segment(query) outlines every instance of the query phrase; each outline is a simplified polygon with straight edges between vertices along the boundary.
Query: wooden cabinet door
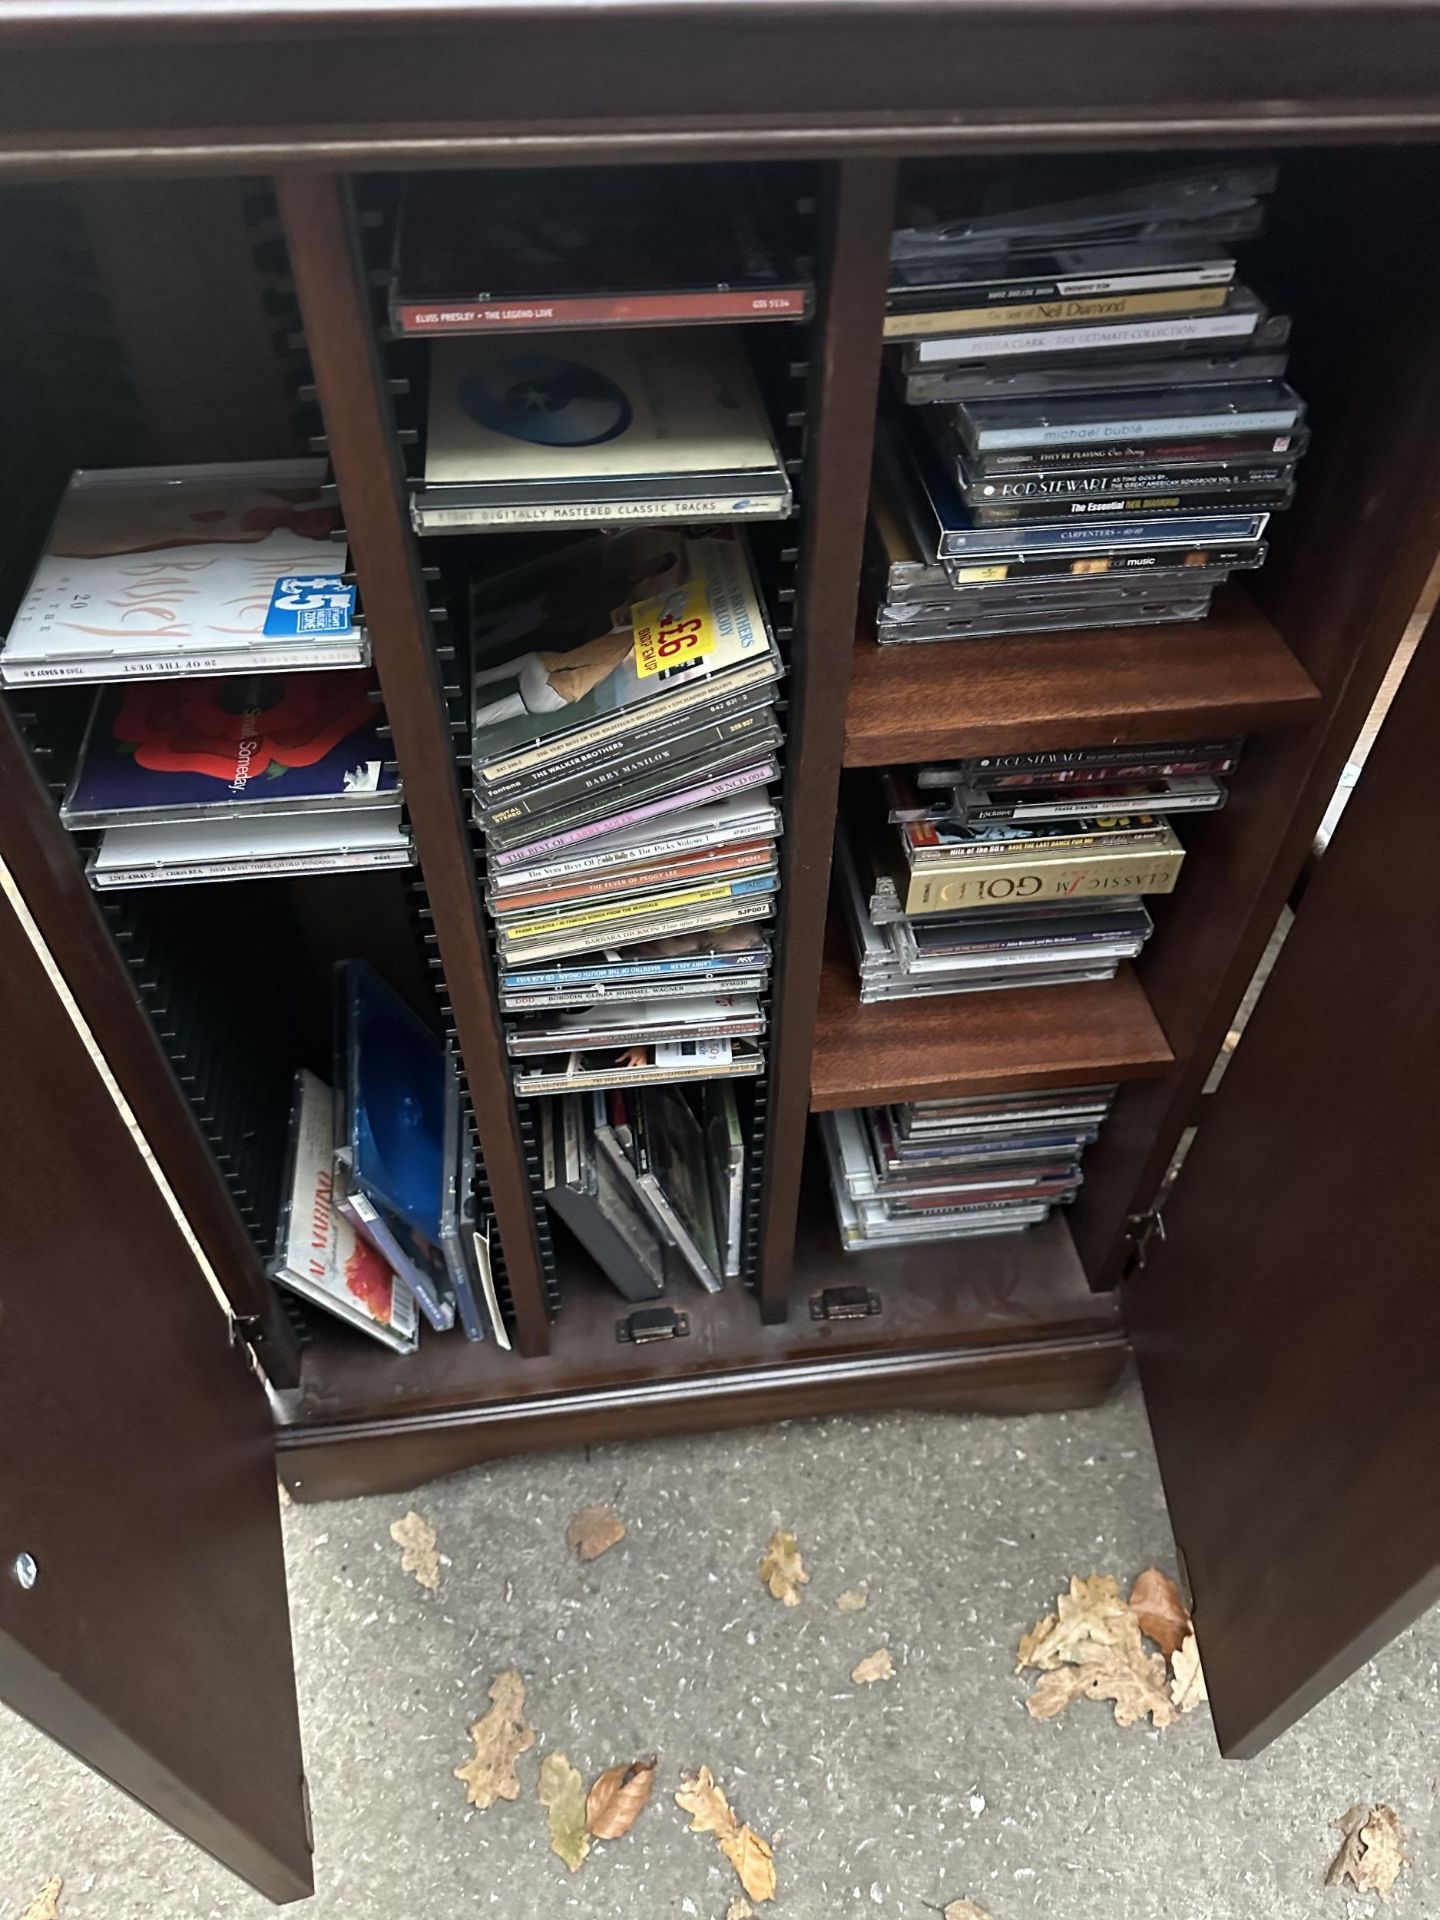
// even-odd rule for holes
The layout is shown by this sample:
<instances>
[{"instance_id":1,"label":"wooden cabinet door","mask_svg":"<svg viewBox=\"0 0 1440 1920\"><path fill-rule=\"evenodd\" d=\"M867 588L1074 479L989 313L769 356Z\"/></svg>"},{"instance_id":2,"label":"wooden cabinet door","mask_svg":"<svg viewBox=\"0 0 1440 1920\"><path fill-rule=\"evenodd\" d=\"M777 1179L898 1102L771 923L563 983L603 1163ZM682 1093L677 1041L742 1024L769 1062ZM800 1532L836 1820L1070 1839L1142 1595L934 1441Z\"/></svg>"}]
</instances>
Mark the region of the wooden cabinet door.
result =
<instances>
[{"instance_id":1,"label":"wooden cabinet door","mask_svg":"<svg viewBox=\"0 0 1440 1920\"><path fill-rule=\"evenodd\" d=\"M1126 1304L1177 1542L1193 1595L1196 1627L1223 1751L1253 1754L1440 1595L1440 1243L1432 1210L1440 1184L1440 837L1434 832L1436 745L1440 738L1440 616L1431 622L1222 1083L1209 1102L1163 1215L1168 1237L1127 1285Z\"/></svg>"},{"instance_id":2,"label":"wooden cabinet door","mask_svg":"<svg viewBox=\"0 0 1440 1920\"><path fill-rule=\"evenodd\" d=\"M88 1040L58 989L9 870L0 864L0 1396L6 1414L0 1482L0 1698L277 1901L311 1892L310 1848L268 1403L245 1355L230 1344L228 1323Z\"/></svg>"}]
</instances>

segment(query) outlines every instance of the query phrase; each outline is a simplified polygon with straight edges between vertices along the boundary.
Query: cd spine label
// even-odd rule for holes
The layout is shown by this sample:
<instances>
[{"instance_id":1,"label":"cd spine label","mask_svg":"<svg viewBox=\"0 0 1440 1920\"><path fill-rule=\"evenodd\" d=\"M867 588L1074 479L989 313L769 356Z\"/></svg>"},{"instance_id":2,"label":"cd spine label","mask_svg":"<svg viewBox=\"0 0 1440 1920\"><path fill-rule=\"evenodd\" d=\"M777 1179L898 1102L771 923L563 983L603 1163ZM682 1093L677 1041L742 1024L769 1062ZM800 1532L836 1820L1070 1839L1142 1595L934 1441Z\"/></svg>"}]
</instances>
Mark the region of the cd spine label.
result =
<instances>
[{"instance_id":1,"label":"cd spine label","mask_svg":"<svg viewBox=\"0 0 1440 1920\"><path fill-rule=\"evenodd\" d=\"M416 532L459 531L489 527L516 526L619 524L626 521L649 524L711 519L728 520L740 518L783 519L790 513L789 493L700 495L628 501L589 500L563 503L440 507L417 500L411 509Z\"/></svg>"},{"instance_id":2,"label":"cd spine label","mask_svg":"<svg viewBox=\"0 0 1440 1920\"><path fill-rule=\"evenodd\" d=\"M1090 352L1200 341L1246 341L1254 334L1261 316L1251 309L1212 315L1077 327L1073 324L1046 329L950 334L913 341L907 350L911 369L950 362L988 360L1060 353Z\"/></svg>"},{"instance_id":3,"label":"cd spine label","mask_svg":"<svg viewBox=\"0 0 1440 1920\"><path fill-rule=\"evenodd\" d=\"M1131 850L1092 854L1080 860L1039 861L1022 859L967 867L951 873L927 870L915 874L910 881L903 911L908 915L922 915L999 905L1174 891L1184 857L1182 848L1139 857Z\"/></svg>"},{"instance_id":4,"label":"cd spine label","mask_svg":"<svg viewBox=\"0 0 1440 1920\"><path fill-rule=\"evenodd\" d=\"M529 300L409 301L401 297L392 302L392 322L401 333L419 335L518 332L572 327L641 326L719 321L804 318L809 311L810 290L801 284L766 288L680 291L642 295L574 296Z\"/></svg>"},{"instance_id":5,"label":"cd spine label","mask_svg":"<svg viewBox=\"0 0 1440 1920\"><path fill-rule=\"evenodd\" d=\"M1223 307L1230 295L1227 283L1142 291L1101 293L1000 305L990 304L888 315L885 324L886 339L912 339L984 329L1051 328L1079 323L1115 321L1142 316L1191 314Z\"/></svg>"}]
</instances>

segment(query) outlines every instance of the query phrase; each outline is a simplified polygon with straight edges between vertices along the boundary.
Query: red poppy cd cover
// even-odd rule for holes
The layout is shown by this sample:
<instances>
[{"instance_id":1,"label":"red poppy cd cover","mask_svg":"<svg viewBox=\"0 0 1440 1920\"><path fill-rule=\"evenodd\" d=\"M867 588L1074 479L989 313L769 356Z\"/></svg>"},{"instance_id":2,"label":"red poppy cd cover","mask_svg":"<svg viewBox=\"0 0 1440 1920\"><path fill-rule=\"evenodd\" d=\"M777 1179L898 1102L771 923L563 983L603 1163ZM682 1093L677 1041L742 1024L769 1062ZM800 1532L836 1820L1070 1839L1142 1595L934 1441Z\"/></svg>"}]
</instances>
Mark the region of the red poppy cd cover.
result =
<instances>
[{"instance_id":1,"label":"red poppy cd cover","mask_svg":"<svg viewBox=\"0 0 1440 1920\"><path fill-rule=\"evenodd\" d=\"M73 829L153 822L179 824L230 812L280 813L331 810L393 802L398 783L376 725L381 713L371 699L375 679L368 669L280 674L254 673L214 679L137 681L109 689L98 697L61 818Z\"/></svg>"}]
</instances>

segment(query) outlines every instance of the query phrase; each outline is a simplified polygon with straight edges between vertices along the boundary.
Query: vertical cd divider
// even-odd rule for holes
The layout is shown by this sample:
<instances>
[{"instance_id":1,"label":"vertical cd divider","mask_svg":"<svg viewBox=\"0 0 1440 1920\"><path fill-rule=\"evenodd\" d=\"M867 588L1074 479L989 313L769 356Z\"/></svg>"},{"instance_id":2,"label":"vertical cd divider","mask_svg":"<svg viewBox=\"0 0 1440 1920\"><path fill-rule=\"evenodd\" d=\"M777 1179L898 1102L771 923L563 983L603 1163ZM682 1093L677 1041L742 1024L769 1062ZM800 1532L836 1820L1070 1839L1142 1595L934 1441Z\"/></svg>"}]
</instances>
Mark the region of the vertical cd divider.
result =
<instances>
[{"instance_id":1,"label":"vertical cd divider","mask_svg":"<svg viewBox=\"0 0 1440 1920\"><path fill-rule=\"evenodd\" d=\"M427 611L428 599L410 528L389 403L358 262L344 181L336 174L296 172L277 175L276 185L300 309L377 669L453 1012L459 1056L471 1091L481 1149L504 1250L519 1350L530 1357L549 1350L549 1318L518 1120L512 1098L476 881L462 812L449 724Z\"/></svg>"},{"instance_id":2,"label":"vertical cd divider","mask_svg":"<svg viewBox=\"0 0 1440 1920\"><path fill-rule=\"evenodd\" d=\"M810 1094L810 1066L817 1012L833 835L843 748L881 357L896 169L888 158L839 161L826 182L805 458L805 511L790 683L786 795L761 1211L758 1288L762 1317L772 1324L786 1319Z\"/></svg>"}]
</instances>

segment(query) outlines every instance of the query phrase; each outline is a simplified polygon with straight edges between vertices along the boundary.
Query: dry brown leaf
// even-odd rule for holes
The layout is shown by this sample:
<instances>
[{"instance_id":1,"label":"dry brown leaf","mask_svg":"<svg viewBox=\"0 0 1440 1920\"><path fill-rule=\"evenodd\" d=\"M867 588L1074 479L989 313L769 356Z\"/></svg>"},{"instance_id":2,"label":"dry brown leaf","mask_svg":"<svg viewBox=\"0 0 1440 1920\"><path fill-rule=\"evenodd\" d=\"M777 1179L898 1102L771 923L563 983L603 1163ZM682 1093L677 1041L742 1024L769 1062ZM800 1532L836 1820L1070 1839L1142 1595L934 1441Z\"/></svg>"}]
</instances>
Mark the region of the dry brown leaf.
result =
<instances>
[{"instance_id":1,"label":"dry brown leaf","mask_svg":"<svg viewBox=\"0 0 1440 1920\"><path fill-rule=\"evenodd\" d=\"M1333 1887L1348 1878L1358 1890L1377 1893L1387 1902L1397 1877L1409 1858L1404 1848L1404 1832L1393 1809L1389 1805L1357 1803L1338 1822L1344 1840L1327 1873L1325 1884Z\"/></svg>"},{"instance_id":2,"label":"dry brown leaf","mask_svg":"<svg viewBox=\"0 0 1440 1920\"><path fill-rule=\"evenodd\" d=\"M60 1920L59 1898L63 1887L63 1881L61 1875L52 1875L34 1898L21 1913L18 1920Z\"/></svg>"},{"instance_id":3,"label":"dry brown leaf","mask_svg":"<svg viewBox=\"0 0 1440 1920\"><path fill-rule=\"evenodd\" d=\"M992 1916L975 1901L968 1899L960 1899L948 1903L944 1909L942 1920L992 1920Z\"/></svg>"},{"instance_id":4,"label":"dry brown leaf","mask_svg":"<svg viewBox=\"0 0 1440 1920\"><path fill-rule=\"evenodd\" d=\"M714 1780L707 1766L701 1766L696 1773L684 1775L675 1796L677 1804L692 1816L689 1831L700 1833L708 1832L718 1834L736 1831L738 1822L723 1791Z\"/></svg>"},{"instance_id":5,"label":"dry brown leaf","mask_svg":"<svg viewBox=\"0 0 1440 1920\"><path fill-rule=\"evenodd\" d=\"M851 1674L851 1681L859 1685L869 1685L879 1681L893 1679L895 1670L889 1650L882 1648L861 1660Z\"/></svg>"},{"instance_id":6,"label":"dry brown leaf","mask_svg":"<svg viewBox=\"0 0 1440 1920\"><path fill-rule=\"evenodd\" d=\"M799 1588L808 1582L810 1577L803 1565L794 1534L777 1530L771 1537L764 1555L759 1562L759 1578L773 1596L789 1608L800 1604L801 1598Z\"/></svg>"},{"instance_id":7,"label":"dry brown leaf","mask_svg":"<svg viewBox=\"0 0 1440 1920\"><path fill-rule=\"evenodd\" d=\"M1138 1653L1094 1644L1084 1649L1083 1658L1043 1673L1026 1704L1031 1716L1042 1721L1057 1717L1072 1701L1082 1696L1112 1702L1115 1719L1124 1728L1149 1715L1157 1729L1170 1725L1178 1716L1169 1694L1167 1669L1159 1656L1140 1649Z\"/></svg>"},{"instance_id":8,"label":"dry brown leaf","mask_svg":"<svg viewBox=\"0 0 1440 1920\"><path fill-rule=\"evenodd\" d=\"M1088 1643L1120 1649L1137 1658L1143 1654L1138 1621L1120 1596L1117 1581L1109 1575L1096 1575L1084 1580L1071 1576L1068 1593L1059 1596L1056 1613L1047 1615L1019 1643L1016 1672L1030 1666L1046 1671L1084 1657Z\"/></svg>"},{"instance_id":9,"label":"dry brown leaf","mask_svg":"<svg viewBox=\"0 0 1440 1920\"><path fill-rule=\"evenodd\" d=\"M612 1767L601 1774L590 1787L586 1803L586 1824L590 1833L601 1840L617 1839L627 1833L650 1798L654 1783L657 1759L653 1756L631 1764Z\"/></svg>"},{"instance_id":10,"label":"dry brown leaf","mask_svg":"<svg viewBox=\"0 0 1440 1920\"><path fill-rule=\"evenodd\" d=\"M519 1672L509 1670L498 1675L488 1694L493 1704L484 1715L471 1722L468 1730L476 1745L473 1758L453 1770L455 1777L466 1783L469 1803L483 1809L492 1806L496 1799L518 1800L521 1787L513 1764L518 1756L536 1745L536 1733L524 1717L525 1688Z\"/></svg>"},{"instance_id":11,"label":"dry brown leaf","mask_svg":"<svg viewBox=\"0 0 1440 1920\"><path fill-rule=\"evenodd\" d=\"M592 1844L586 1824L586 1799L582 1777L563 1753L551 1753L542 1760L536 1791L538 1800L546 1807L551 1849L574 1873L582 1864Z\"/></svg>"},{"instance_id":12,"label":"dry brown leaf","mask_svg":"<svg viewBox=\"0 0 1440 1920\"><path fill-rule=\"evenodd\" d=\"M749 1899L759 1903L774 1898L776 1883L771 1847L754 1830L738 1821L725 1796L705 1765L694 1774L684 1776L675 1796L678 1806L691 1815L690 1832L714 1834L717 1844L735 1870Z\"/></svg>"},{"instance_id":13,"label":"dry brown leaf","mask_svg":"<svg viewBox=\"0 0 1440 1920\"><path fill-rule=\"evenodd\" d=\"M390 1537L402 1549L401 1570L414 1574L418 1583L432 1592L438 1590L440 1571L436 1530L420 1515L411 1510L400 1520L392 1522L389 1529Z\"/></svg>"},{"instance_id":14,"label":"dry brown leaf","mask_svg":"<svg viewBox=\"0 0 1440 1920\"><path fill-rule=\"evenodd\" d=\"M730 1902L727 1907L724 1920L754 1920L754 1909L743 1896L735 1896Z\"/></svg>"},{"instance_id":15,"label":"dry brown leaf","mask_svg":"<svg viewBox=\"0 0 1440 1920\"><path fill-rule=\"evenodd\" d=\"M737 1874L748 1897L755 1902L764 1902L775 1898L776 1880L772 1850L768 1843L747 1825L741 1825L734 1834L717 1836L717 1843Z\"/></svg>"},{"instance_id":16,"label":"dry brown leaf","mask_svg":"<svg viewBox=\"0 0 1440 1920\"><path fill-rule=\"evenodd\" d=\"M1158 1645L1167 1659L1173 1658L1184 1642L1191 1629L1190 1615L1175 1583L1152 1566L1139 1576L1132 1587L1128 1604L1136 1616L1143 1632Z\"/></svg>"},{"instance_id":17,"label":"dry brown leaf","mask_svg":"<svg viewBox=\"0 0 1440 1920\"><path fill-rule=\"evenodd\" d=\"M1191 1628L1182 1645L1173 1655L1171 1661L1171 1699L1180 1715L1188 1712L1209 1700L1201 1665L1195 1633Z\"/></svg>"},{"instance_id":18,"label":"dry brown leaf","mask_svg":"<svg viewBox=\"0 0 1440 1920\"><path fill-rule=\"evenodd\" d=\"M277 1493L280 1506L282 1510L289 1509L293 1504L293 1497L287 1485L282 1481L277 1481Z\"/></svg>"},{"instance_id":19,"label":"dry brown leaf","mask_svg":"<svg viewBox=\"0 0 1440 1920\"><path fill-rule=\"evenodd\" d=\"M848 1613L864 1610L868 1604L868 1592L864 1589L853 1589L842 1592L838 1597L836 1603L837 1610Z\"/></svg>"},{"instance_id":20,"label":"dry brown leaf","mask_svg":"<svg viewBox=\"0 0 1440 1920\"><path fill-rule=\"evenodd\" d=\"M571 1519L566 1530L566 1542L582 1562L593 1561L626 1535L627 1529L611 1507L600 1505L581 1508Z\"/></svg>"}]
</instances>

